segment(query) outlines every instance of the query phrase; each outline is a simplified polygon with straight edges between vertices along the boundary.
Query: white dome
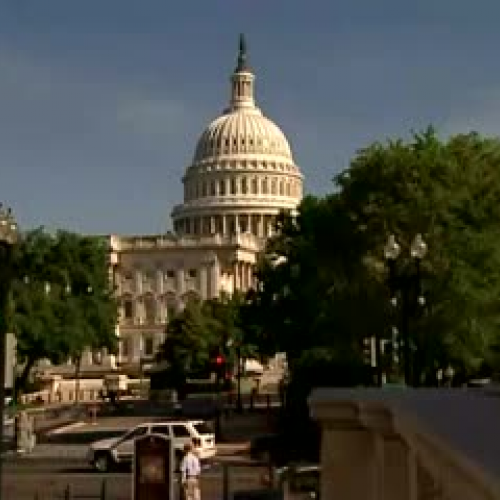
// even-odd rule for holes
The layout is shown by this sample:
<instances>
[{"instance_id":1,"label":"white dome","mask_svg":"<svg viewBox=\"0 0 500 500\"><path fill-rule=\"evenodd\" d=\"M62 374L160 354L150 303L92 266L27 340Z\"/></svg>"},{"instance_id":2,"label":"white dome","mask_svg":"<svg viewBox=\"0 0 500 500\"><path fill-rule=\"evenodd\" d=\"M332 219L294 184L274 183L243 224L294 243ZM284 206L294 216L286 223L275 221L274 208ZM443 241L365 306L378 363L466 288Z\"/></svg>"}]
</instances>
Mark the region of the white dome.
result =
<instances>
[{"instance_id":1,"label":"white dome","mask_svg":"<svg viewBox=\"0 0 500 500\"><path fill-rule=\"evenodd\" d=\"M254 101L254 76L247 64L244 40L240 38L240 49L237 66L231 77L231 97L229 106L222 115L211 122L201 135L196 147L193 160L184 177L184 202L173 209L172 215L175 232L199 235L218 233L225 235L240 232L248 232L258 237L269 237L276 216L283 210L295 211L302 198L302 176L294 161L289 143L280 128L263 114Z\"/></svg>"},{"instance_id":2,"label":"white dome","mask_svg":"<svg viewBox=\"0 0 500 500\"><path fill-rule=\"evenodd\" d=\"M193 163L198 163L213 159L217 157L229 155L234 156L244 155L248 157L255 155L266 155L274 157L280 161L287 160L293 162L291 149L285 136L276 124L264 116L258 108L239 108L230 110L210 123L199 139L195 152Z\"/></svg>"}]
</instances>

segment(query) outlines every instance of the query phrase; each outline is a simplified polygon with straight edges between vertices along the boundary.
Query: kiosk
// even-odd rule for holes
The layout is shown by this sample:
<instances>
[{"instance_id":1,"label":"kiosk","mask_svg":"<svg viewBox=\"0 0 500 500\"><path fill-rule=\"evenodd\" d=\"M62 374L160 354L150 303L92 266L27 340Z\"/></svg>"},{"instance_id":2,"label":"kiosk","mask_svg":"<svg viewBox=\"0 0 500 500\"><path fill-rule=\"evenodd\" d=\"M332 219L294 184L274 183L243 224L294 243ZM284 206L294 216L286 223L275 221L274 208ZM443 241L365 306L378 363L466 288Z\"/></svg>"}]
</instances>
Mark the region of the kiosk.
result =
<instances>
[{"instance_id":1,"label":"kiosk","mask_svg":"<svg viewBox=\"0 0 500 500\"><path fill-rule=\"evenodd\" d=\"M174 500L174 476L173 472L174 466L174 454L173 445L171 439L159 434L149 434L135 440L135 445L133 467L133 482L132 486L133 490L133 500Z\"/></svg>"}]
</instances>

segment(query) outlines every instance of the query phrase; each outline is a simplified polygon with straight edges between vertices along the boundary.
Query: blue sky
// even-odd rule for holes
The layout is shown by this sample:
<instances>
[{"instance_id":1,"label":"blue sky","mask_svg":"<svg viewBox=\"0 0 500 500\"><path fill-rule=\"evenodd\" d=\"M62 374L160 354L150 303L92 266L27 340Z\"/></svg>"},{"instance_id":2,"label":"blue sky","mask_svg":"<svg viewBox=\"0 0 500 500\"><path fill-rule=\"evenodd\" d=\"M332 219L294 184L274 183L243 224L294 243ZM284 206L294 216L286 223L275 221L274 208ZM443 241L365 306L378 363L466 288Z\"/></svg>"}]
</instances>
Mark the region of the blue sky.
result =
<instances>
[{"instance_id":1,"label":"blue sky","mask_svg":"<svg viewBox=\"0 0 500 500\"><path fill-rule=\"evenodd\" d=\"M497 0L417 0L342 0L231 1L223 0L0 0L0 199L13 206L23 228L42 225L95 233L136 233L165 231L170 225L169 210L182 199L181 177L203 127L225 107L229 93L229 75L234 66L239 32L246 32L251 64L257 74L257 102L267 115L279 124L290 139L296 159L306 178L306 192L323 194L331 189L333 175L347 166L355 151L375 140L404 135L433 123L443 135L473 130L496 135L500 129L500 67L498 63L500 4Z\"/></svg>"}]
</instances>

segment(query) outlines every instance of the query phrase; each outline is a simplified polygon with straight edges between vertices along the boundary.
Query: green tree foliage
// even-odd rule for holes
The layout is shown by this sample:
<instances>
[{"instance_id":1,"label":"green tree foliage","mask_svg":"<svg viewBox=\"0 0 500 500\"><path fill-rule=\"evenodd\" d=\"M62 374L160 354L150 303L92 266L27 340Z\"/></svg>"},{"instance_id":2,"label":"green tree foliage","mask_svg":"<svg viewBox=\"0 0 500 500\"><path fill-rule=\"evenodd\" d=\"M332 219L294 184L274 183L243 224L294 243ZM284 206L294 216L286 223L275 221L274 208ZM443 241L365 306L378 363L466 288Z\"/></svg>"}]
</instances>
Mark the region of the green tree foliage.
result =
<instances>
[{"instance_id":1,"label":"green tree foliage","mask_svg":"<svg viewBox=\"0 0 500 500\"><path fill-rule=\"evenodd\" d=\"M417 349L415 356L420 378L430 377L438 365L451 363L465 374L473 373L483 362L494 362L494 347L499 345L500 247L500 142L495 139L485 139L476 134L460 135L443 142L430 129L405 141L400 140L374 144L358 153L347 170L336 177L335 193L321 199L309 197L304 200L295 220L284 214L278 224L278 235L270 241L260 268L260 287L254 301L260 325L260 339L262 347L286 350L293 365L321 351L321 359L350 359L357 364L361 354L361 338L373 335L386 336L395 319L388 306L387 272L383 257L383 248L388 235L395 234L402 247L402 255L408 255L410 242L420 232L428 244L429 251L422 268L427 305L418 320L413 321L411 334Z\"/></svg>"},{"instance_id":2,"label":"green tree foliage","mask_svg":"<svg viewBox=\"0 0 500 500\"><path fill-rule=\"evenodd\" d=\"M17 246L14 257L15 277L13 288L12 326L17 338L17 352L19 361L24 367L20 380L21 387L25 384L31 370L37 361L45 358L57 364L71 356L78 363L84 350L88 348L106 348L111 352L116 351L116 340L115 329L117 309L109 281L107 247L104 241L97 238L80 236L72 233L62 232L52 235L40 228L24 235Z\"/></svg>"},{"instance_id":3,"label":"green tree foliage","mask_svg":"<svg viewBox=\"0 0 500 500\"><path fill-rule=\"evenodd\" d=\"M238 350L241 357L250 357L254 352L254 347L247 340L245 333L246 328L241 313L246 302L244 295L236 294L230 297L223 294L220 298L204 301L190 301L183 310L168 323L166 330L166 340L159 349L158 360L167 362L169 366L166 376L169 383L177 389L182 397L187 379L198 374L207 374L214 368L213 363L216 357L220 355L224 357L228 368L232 367L236 361Z\"/></svg>"}]
</instances>

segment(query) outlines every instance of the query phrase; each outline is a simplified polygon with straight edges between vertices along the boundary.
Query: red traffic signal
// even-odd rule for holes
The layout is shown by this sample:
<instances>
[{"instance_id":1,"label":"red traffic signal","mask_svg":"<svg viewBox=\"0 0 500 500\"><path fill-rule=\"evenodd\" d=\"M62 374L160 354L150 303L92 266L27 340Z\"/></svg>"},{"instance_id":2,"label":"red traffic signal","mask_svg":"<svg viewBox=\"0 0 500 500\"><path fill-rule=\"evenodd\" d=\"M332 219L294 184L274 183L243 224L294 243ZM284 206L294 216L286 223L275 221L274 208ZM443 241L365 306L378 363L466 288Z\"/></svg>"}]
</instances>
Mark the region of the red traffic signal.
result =
<instances>
[{"instance_id":1,"label":"red traffic signal","mask_svg":"<svg viewBox=\"0 0 500 500\"><path fill-rule=\"evenodd\" d=\"M223 356L220 355L216 357L216 364L218 365L222 365L224 363L224 359Z\"/></svg>"}]
</instances>

